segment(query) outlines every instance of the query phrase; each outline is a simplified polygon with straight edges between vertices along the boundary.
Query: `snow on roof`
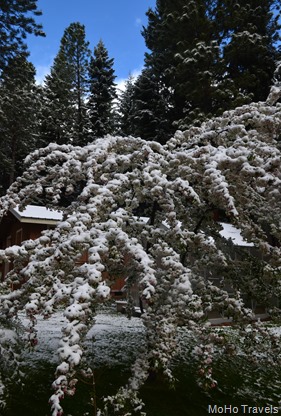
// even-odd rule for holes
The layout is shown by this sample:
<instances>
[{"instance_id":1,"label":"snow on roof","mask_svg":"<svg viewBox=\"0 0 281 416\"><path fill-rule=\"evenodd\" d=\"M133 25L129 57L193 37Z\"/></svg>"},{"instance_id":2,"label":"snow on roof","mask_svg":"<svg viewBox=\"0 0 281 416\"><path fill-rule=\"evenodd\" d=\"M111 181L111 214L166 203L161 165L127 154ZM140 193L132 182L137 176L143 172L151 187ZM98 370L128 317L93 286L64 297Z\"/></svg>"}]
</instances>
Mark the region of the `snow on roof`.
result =
<instances>
[{"instance_id":1,"label":"snow on roof","mask_svg":"<svg viewBox=\"0 0 281 416\"><path fill-rule=\"evenodd\" d=\"M241 230L229 223L224 223L220 222L219 224L224 228L220 231L220 235L226 239L231 239L234 245L241 246L245 246L252 247L255 245L254 244L243 239L242 235L241 234ZM170 227L167 221L165 219L162 223L162 224L165 228L169 229ZM149 219L150 218L144 217L139 217L140 220L145 223L148 223ZM182 223L181 221L177 221L178 228L179 227L181 227ZM212 237L209 238L212 240Z\"/></svg>"},{"instance_id":2,"label":"snow on roof","mask_svg":"<svg viewBox=\"0 0 281 416\"><path fill-rule=\"evenodd\" d=\"M18 207L9 209L15 216L19 221L24 222L47 224L55 224L63 219L63 212L56 210L52 210L42 206L29 205L22 211L19 210ZM233 244L241 246L254 246L254 244L246 241L241 235L241 230L240 230L231 224L219 222L223 228L220 232L221 236L227 239L232 239ZM146 217L133 217L136 219L138 218L141 222L146 223L150 220ZM168 228L169 228L168 222L164 221L161 223ZM179 226L181 226L181 222L179 222Z\"/></svg>"},{"instance_id":3,"label":"snow on roof","mask_svg":"<svg viewBox=\"0 0 281 416\"><path fill-rule=\"evenodd\" d=\"M52 224L62 220L63 216L63 212L56 210L52 210L42 206L31 205L27 205L23 211L19 210L18 207L12 208L10 210L17 219L22 222L35 222L39 223Z\"/></svg>"},{"instance_id":4,"label":"snow on roof","mask_svg":"<svg viewBox=\"0 0 281 416\"><path fill-rule=\"evenodd\" d=\"M220 231L220 235L225 238L227 239L231 239L233 243L233 244L241 246L255 246L253 245L255 244L245 241L241 235L241 230L237 228L231 224L227 223L220 223L220 224L223 228L224 229Z\"/></svg>"}]
</instances>

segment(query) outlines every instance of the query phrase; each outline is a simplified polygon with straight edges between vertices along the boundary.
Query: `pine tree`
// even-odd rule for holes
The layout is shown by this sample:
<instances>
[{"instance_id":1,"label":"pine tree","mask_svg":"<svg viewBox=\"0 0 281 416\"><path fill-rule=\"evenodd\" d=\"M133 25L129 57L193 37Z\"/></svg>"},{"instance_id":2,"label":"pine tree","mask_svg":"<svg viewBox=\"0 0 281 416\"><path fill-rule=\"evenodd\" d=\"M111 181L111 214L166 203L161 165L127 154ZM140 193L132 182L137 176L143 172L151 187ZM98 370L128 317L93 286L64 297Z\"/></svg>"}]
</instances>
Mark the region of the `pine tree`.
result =
<instances>
[{"instance_id":1,"label":"pine tree","mask_svg":"<svg viewBox=\"0 0 281 416\"><path fill-rule=\"evenodd\" d=\"M0 182L2 187L1 192L3 192L16 178L22 172L23 166L23 160L30 152L36 148L38 135L38 114L40 105L39 94L38 90L35 84L35 69L33 65L27 61L24 54L10 59L2 74L2 80L0 88L0 130L1 134L0 151L0 163L1 169Z\"/></svg>"},{"instance_id":2,"label":"pine tree","mask_svg":"<svg viewBox=\"0 0 281 416\"><path fill-rule=\"evenodd\" d=\"M43 145L53 142L60 144L71 142L73 139L76 113L74 95L72 89L72 78L64 54L59 52L55 59L49 75L46 76L43 92L43 100L44 104L42 110L41 141Z\"/></svg>"},{"instance_id":3,"label":"pine tree","mask_svg":"<svg viewBox=\"0 0 281 416\"><path fill-rule=\"evenodd\" d=\"M146 65L162 80L163 84L170 93L173 110L171 115L172 121L177 122L185 116L189 121L200 118L213 113L213 100L212 95L215 89L215 76L214 65L218 58L219 49L214 36L213 23L208 12L208 1L169 1L157 0L155 11L148 10L148 26L143 32L147 47L152 51L146 55Z\"/></svg>"},{"instance_id":4,"label":"pine tree","mask_svg":"<svg viewBox=\"0 0 281 416\"><path fill-rule=\"evenodd\" d=\"M86 113L85 98L87 91L87 73L89 57L90 52L88 48L89 43L85 39L85 26L79 23L72 23L65 31L61 41L60 48L50 72L45 81L44 94L45 108L43 113L42 132L42 140L46 142L55 142L60 144L69 142L83 144L85 140L86 118Z\"/></svg>"},{"instance_id":5,"label":"pine tree","mask_svg":"<svg viewBox=\"0 0 281 416\"><path fill-rule=\"evenodd\" d=\"M278 15L273 15L273 8L279 3L274 0L245 1L227 0L178 0L174 1L157 0L155 10L149 9L148 14L148 25L143 31L146 44L151 52L146 55L146 64L161 81L170 95L171 109L171 119L176 127L185 128L192 122L199 121L222 112L236 105L254 100L264 99L268 93L275 66L275 62L278 57L276 42L278 41Z\"/></svg>"},{"instance_id":6,"label":"pine tree","mask_svg":"<svg viewBox=\"0 0 281 416\"><path fill-rule=\"evenodd\" d=\"M113 132L115 127L115 116L113 113L113 100L117 97L115 80L116 76L114 74L114 59L109 57L108 52L102 40L101 39L94 49L94 53L90 60L89 73L89 78L90 92L88 104L89 118L89 127L90 137L102 137Z\"/></svg>"},{"instance_id":7,"label":"pine tree","mask_svg":"<svg viewBox=\"0 0 281 416\"><path fill-rule=\"evenodd\" d=\"M134 78L131 74L127 80L126 79L125 85L125 89L121 93L119 97L118 117L118 121L119 133L122 135L134 135L133 130L132 119L134 103Z\"/></svg>"},{"instance_id":8,"label":"pine tree","mask_svg":"<svg viewBox=\"0 0 281 416\"><path fill-rule=\"evenodd\" d=\"M27 48L25 42L26 34L33 34L43 36L45 36L42 30L42 25L36 23L34 17L42 15L41 11L37 10L37 0L23 0L19 1L9 0L2 0L0 3L0 71L5 67L9 60L19 54L27 53Z\"/></svg>"},{"instance_id":9,"label":"pine tree","mask_svg":"<svg viewBox=\"0 0 281 416\"><path fill-rule=\"evenodd\" d=\"M278 53L277 44L280 39L279 31L281 27L279 21L280 16L277 9L278 3L276 0L249 0L245 1L239 0L221 0L217 1L216 18L218 27L222 36L222 41L224 45L223 49L224 83L228 85L232 91L232 97L229 97L232 102L232 106L245 102L263 100L267 97L270 87L277 59L280 59L280 53Z\"/></svg>"},{"instance_id":10,"label":"pine tree","mask_svg":"<svg viewBox=\"0 0 281 416\"><path fill-rule=\"evenodd\" d=\"M169 137L170 130L169 127L169 107L157 78L150 69L145 69L139 76L135 82L133 87L132 108L130 117L132 132L133 135L146 140L154 140L164 144Z\"/></svg>"}]
</instances>

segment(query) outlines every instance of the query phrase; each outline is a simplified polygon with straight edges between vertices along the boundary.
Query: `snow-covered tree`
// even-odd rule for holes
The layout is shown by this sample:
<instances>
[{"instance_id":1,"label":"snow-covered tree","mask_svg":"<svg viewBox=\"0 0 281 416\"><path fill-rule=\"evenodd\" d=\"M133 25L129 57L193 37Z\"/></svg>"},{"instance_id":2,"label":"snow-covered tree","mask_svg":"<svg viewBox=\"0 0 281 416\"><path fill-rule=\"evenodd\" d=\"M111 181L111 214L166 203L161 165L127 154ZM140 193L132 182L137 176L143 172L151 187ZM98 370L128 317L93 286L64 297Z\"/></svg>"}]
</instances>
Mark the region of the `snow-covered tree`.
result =
<instances>
[{"instance_id":1,"label":"snow-covered tree","mask_svg":"<svg viewBox=\"0 0 281 416\"><path fill-rule=\"evenodd\" d=\"M216 115L220 115L224 111L252 101L264 100L268 94L275 67L275 62L280 58L280 52L278 48L280 25L279 2L275 0L243 0L239 1L227 0L157 0L155 10L149 9L147 13L148 19L148 25L143 31L145 42L150 52L146 54L146 65L162 82L170 96L170 101L173 105L170 112L170 118L179 129L187 129L192 122L200 122Z\"/></svg>"},{"instance_id":2,"label":"snow-covered tree","mask_svg":"<svg viewBox=\"0 0 281 416\"><path fill-rule=\"evenodd\" d=\"M228 106L232 105L236 106L246 102L263 100L267 97L272 81L272 74L274 73L276 61L280 55L280 51L277 46L280 39L280 4L277 0L241 1L218 0L217 2L215 14L219 31L222 37L222 60L225 71L223 75L223 81L233 93L228 97Z\"/></svg>"},{"instance_id":3,"label":"snow-covered tree","mask_svg":"<svg viewBox=\"0 0 281 416\"><path fill-rule=\"evenodd\" d=\"M88 102L89 124L89 128L90 136L95 137L102 137L113 132L115 128L115 119L113 116L113 100L117 97L116 88L114 81L116 77L114 73L114 67L113 69L114 59L108 57L108 52L102 40L100 40L94 49L94 53L90 60L89 71L89 98Z\"/></svg>"},{"instance_id":4,"label":"snow-covered tree","mask_svg":"<svg viewBox=\"0 0 281 416\"><path fill-rule=\"evenodd\" d=\"M133 100L134 92L134 78L131 74L125 83L125 87L124 91L120 91L119 97L118 114L118 122L121 135L133 135L133 128L132 119L134 111L134 98Z\"/></svg>"},{"instance_id":5,"label":"snow-covered tree","mask_svg":"<svg viewBox=\"0 0 281 416\"><path fill-rule=\"evenodd\" d=\"M215 24L210 15L210 2L189 0L165 1L157 0L155 10L150 9L147 13L148 19L148 24L143 33L147 47L151 52L146 54L146 66L150 68L166 89L166 94L170 96L170 101L172 105L170 109L170 120L177 123L184 118L186 125L195 120L200 120L216 113L216 101L213 96L217 94L218 86L216 82L219 69L219 44L216 34Z\"/></svg>"},{"instance_id":6,"label":"snow-covered tree","mask_svg":"<svg viewBox=\"0 0 281 416\"><path fill-rule=\"evenodd\" d=\"M42 124L42 140L46 143L55 142L59 144L67 143L84 144L85 139L86 119L86 111L85 96L88 88L87 77L88 64L90 52L88 48L89 43L85 40L85 26L78 22L70 24L65 30L61 42L59 51L55 59L50 73L46 78L44 88L44 106L42 115L43 119Z\"/></svg>"},{"instance_id":7,"label":"snow-covered tree","mask_svg":"<svg viewBox=\"0 0 281 416\"><path fill-rule=\"evenodd\" d=\"M0 85L0 130L1 134L0 151L0 176L1 194L8 188L22 171L22 161L30 152L36 148L39 131L38 120L40 105L39 91L35 84L35 67L26 59L25 55L20 55L10 59L2 73L2 81Z\"/></svg>"},{"instance_id":8,"label":"snow-covered tree","mask_svg":"<svg viewBox=\"0 0 281 416\"><path fill-rule=\"evenodd\" d=\"M169 111L170 109L165 94L165 89L162 90L162 86L152 70L146 69L138 76L133 86L132 109L129 119L132 129L130 133L136 137L140 137L146 140L154 140L162 144L164 144L171 135L169 115Z\"/></svg>"},{"instance_id":9,"label":"snow-covered tree","mask_svg":"<svg viewBox=\"0 0 281 416\"><path fill-rule=\"evenodd\" d=\"M82 344L83 336L93 321L95 304L109 297L110 293L109 281L103 279L103 272L110 276L121 267L126 281L129 303L131 289L137 286L147 309L142 317L146 330L146 351L137 359L127 386L105 401L105 414L125 414L125 401L129 400L136 414L140 414L141 404L137 397L137 392L151 370L161 372L172 381L171 359L177 354L176 334L180 327L186 327L193 333L197 343L193 353L199 367L198 376L204 386L214 387L216 383L212 375L212 355L215 347L220 349L222 354L236 354L234 339L221 336L210 328L207 318L211 311L219 311L233 318L233 326L238 325L240 346L249 357L280 365L280 337L271 337L263 323L255 323L252 311L246 308L243 299L244 294L256 295L254 285L259 285L259 297L280 323L280 310L277 303L274 308L272 301L281 294L280 276L281 266L280 246L281 232L280 222L281 160L280 137L281 106L278 102L281 95L280 81L276 80L267 101L245 105L183 132L179 132L163 146L159 143L130 137L106 137L84 147L51 144L47 148L36 150L26 160L26 171L10 188L1 202L1 215L17 203L21 207L41 199L47 206L63 210L64 218L55 229L46 230L36 241L25 241L19 246L12 246L0 252L3 261L13 261L13 269L1 285L0 307L1 315L7 320L23 308L32 321L38 313L48 317L61 307L67 320L58 352L61 361L54 384L55 392L51 398L52 416L61 415L61 401L64 395L73 393L77 372L83 360ZM254 244L253 251L249 253L246 266L241 276L241 262L233 255L235 247L220 234L220 226L214 219L213 213L219 209L230 222L240 228L244 239ZM82 265L76 262L84 252L88 252L88 260ZM75 200L65 208L64 198L74 194ZM10 292L11 281L22 286L16 291ZM255 273L257 262L261 271L259 275ZM146 216L149 222L144 222L141 216ZM247 343L252 334L253 342ZM220 283L214 283L214 276ZM32 330L30 336L34 344Z\"/></svg>"}]
</instances>

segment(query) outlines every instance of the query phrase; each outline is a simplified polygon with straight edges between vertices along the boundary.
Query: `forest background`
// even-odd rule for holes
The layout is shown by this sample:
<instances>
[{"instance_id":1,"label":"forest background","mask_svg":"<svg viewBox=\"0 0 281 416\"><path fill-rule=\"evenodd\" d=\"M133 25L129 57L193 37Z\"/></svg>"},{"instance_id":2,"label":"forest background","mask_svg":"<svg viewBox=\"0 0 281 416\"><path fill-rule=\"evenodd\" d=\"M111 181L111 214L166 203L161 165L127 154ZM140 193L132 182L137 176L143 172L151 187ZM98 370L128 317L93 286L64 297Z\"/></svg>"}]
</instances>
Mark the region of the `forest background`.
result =
<instances>
[{"instance_id":1,"label":"forest background","mask_svg":"<svg viewBox=\"0 0 281 416\"><path fill-rule=\"evenodd\" d=\"M277 63L280 58L280 27L279 2L275 0L244 1L222 0L185 0L169 1L157 0L155 9L147 10L148 24L141 30L148 50L145 56L145 65L137 80L129 76L124 92L117 91L115 80L114 57L110 57L104 41L100 40L92 52L89 48L85 25L75 21L66 28L49 74L41 86L35 83L36 68L29 60L29 54L26 43L26 35L44 36L43 28L37 22L41 12L37 10L37 0L27 0L19 3L9 1L0 6L1 35L0 40L0 126L1 131L0 152L0 191L2 195L23 169L23 160L33 150L46 146L50 143L83 145L108 134L140 137L146 140L154 140L163 144L179 129L184 130L192 125L198 125L204 120L246 103L266 100Z\"/></svg>"}]
</instances>

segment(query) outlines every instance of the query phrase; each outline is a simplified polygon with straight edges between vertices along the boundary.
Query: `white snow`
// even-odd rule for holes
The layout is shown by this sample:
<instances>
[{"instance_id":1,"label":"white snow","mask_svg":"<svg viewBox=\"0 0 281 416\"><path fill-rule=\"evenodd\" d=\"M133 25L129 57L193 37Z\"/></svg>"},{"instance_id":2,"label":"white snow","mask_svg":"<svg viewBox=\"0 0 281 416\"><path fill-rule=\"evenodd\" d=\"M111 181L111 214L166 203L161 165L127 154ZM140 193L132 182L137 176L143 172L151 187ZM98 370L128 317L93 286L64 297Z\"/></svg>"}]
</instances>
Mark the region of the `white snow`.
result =
<instances>
[{"instance_id":1,"label":"white snow","mask_svg":"<svg viewBox=\"0 0 281 416\"><path fill-rule=\"evenodd\" d=\"M86 336L85 346L88 351L87 356L91 361L93 360L96 366L100 366L104 365L109 366L122 364L127 365L136 355L145 342L144 327L142 320L139 318L133 318L129 319L123 315L107 310L103 313L98 313L96 318L95 323ZM38 344L33 352L27 354L29 363L45 360L56 363L59 361L58 348L62 347L61 340L62 334L61 329L69 324L68 320L64 317L62 313L56 313L48 319L43 319L42 317L38 317L36 328L38 331ZM27 327L28 323L27 318L22 314L20 317L23 324Z\"/></svg>"},{"instance_id":2,"label":"white snow","mask_svg":"<svg viewBox=\"0 0 281 416\"><path fill-rule=\"evenodd\" d=\"M220 231L220 235L225 238L227 239L231 239L233 243L233 244L241 246L254 246L254 244L249 242L245 241L241 235L241 230L240 230L231 224L227 223L220 223L220 224L223 228L224 229Z\"/></svg>"},{"instance_id":3,"label":"white snow","mask_svg":"<svg viewBox=\"0 0 281 416\"><path fill-rule=\"evenodd\" d=\"M29 219L39 219L48 220L61 221L63 217L63 213L61 211L49 209L43 206L31 205L27 205L23 211L19 210L18 206L14 208L11 208L10 211L20 220L24 219L22 218Z\"/></svg>"},{"instance_id":4,"label":"white snow","mask_svg":"<svg viewBox=\"0 0 281 416\"><path fill-rule=\"evenodd\" d=\"M242 235L241 234L241 230L229 223L224 223L220 222L219 224L224 228L220 231L220 235L226 239L231 239L234 245L243 246L248 246L253 248L254 244L243 239ZM167 229L171 228L166 220L161 222ZM209 242L214 242L214 240L212 237L208 237ZM181 227L182 223L178 220L177 223L178 227Z\"/></svg>"},{"instance_id":5,"label":"white snow","mask_svg":"<svg viewBox=\"0 0 281 416\"><path fill-rule=\"evenodd\" d=\"M16 333L12 330L8 329L0 329L0 344L15 344L16 346L17 341L17 337Z\"/></svg>"}]
</instances>

